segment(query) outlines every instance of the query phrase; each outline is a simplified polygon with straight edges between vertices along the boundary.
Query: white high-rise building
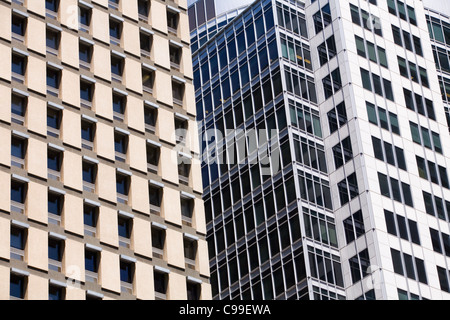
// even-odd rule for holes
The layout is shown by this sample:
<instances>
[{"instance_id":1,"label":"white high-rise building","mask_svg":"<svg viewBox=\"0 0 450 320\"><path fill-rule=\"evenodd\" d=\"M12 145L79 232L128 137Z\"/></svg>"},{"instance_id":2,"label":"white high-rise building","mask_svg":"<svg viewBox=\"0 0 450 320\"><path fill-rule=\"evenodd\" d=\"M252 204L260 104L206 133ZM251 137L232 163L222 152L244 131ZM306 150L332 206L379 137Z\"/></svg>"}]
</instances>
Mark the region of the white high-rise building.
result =
<instances>
[{"instance_id":1,"label":"white high-rise building","mask_svg":"<svg viewBox=\"0 0 450 320\"><path fill-rule=\"evenodd\" d=\"M447 47L450 42L449 10L446 1L392 0L320 0L308 1L262 0L254 2L226 23L208 15L207 6L214 7L215 1L200 0L189 4L189 13L198 120L203 131L229 129L276 128L281 152L281 168L269 178L262 177L262 186L255 182L252 150L248 149L248 161L238 165L207 163L202 167L213 297L217 299L231 298L382 299L450 299L450 186L447 169L450 159L450 139L446 113L450 99L450 68ZM204 147L208 154L224 145L229 149L231 139L215 140ZM314 124L314 115L320 119L320 126ZM298 222L301 235L295 233ZM271 122L272 111L277 118ZM327 167L319 166L324 159ZM262 87L263 99L258 94ZM246 96L252 97L246 105Z\"/></svg>"}]
</instances>

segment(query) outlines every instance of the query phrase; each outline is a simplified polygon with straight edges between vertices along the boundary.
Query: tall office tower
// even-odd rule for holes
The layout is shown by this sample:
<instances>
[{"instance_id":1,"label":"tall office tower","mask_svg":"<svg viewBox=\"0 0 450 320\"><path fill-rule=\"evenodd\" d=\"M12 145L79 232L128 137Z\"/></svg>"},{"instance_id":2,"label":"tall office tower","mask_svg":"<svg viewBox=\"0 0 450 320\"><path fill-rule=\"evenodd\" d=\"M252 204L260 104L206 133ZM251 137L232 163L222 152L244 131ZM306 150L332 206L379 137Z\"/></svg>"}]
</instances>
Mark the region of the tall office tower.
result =
<instances>
[{"instance_id":1,"label":"tall office tower","mask_svg":"<svg viewBox=\"0 0 450 320\"><path fill-rule=\"evenodd\" d=\"M203 147L207 156L202 168L213 298L230 298L383 299L448 299L450 274L448 270L449 240L450 188L447 171L450 141L424 8L422 1L375 0L363 1L316 0L310 1L258 0L251 5L194 53L193 61L198 119L206 136ZM264 131L257 131L257 149L252 142L252 129L277 129L269 138L271 174L266 171ZM228 129L244 129L211 139L211 127L221 131ZM227 163L220 162L221 152L238 157ZM197 31L191 29L191 36L198 37ZM277 149L281 159L277 168ZM219 159L210 161L214 154Z\"/></svg>"},{"instance_id":2,"label":"tall office tower","mask_svg":"<svg viewBox=\"0 0 450 320\"><path fill-rule=\"evenodd\" d=\"M206 229L201 191L200 166L179 159L190 159L199 151L189 146L186 133L197 133L186 1L106 0L79 1L73 0L11 0L0 2L0 53L3 61L0 72L1 112L0 133L2 144L0 176L1 193L0 208L0 299L210 299L209 270L205 237ZM180 129L175 136L175 128L185 128L184 134Z\"/></svg>"}]
</instances>

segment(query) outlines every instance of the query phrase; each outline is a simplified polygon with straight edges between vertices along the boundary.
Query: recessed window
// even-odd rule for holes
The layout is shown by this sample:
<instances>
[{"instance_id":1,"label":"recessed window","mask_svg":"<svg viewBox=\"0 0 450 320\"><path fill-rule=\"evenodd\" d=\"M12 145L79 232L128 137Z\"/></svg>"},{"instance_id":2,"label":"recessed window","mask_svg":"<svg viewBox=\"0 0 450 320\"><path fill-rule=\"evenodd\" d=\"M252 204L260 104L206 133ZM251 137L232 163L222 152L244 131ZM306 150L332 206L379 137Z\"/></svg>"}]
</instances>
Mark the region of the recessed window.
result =
<instances>
[{"instance_id":1,"label":"recessed window","mask_svg":"<svg viewBox=\"0 0 450 320\"><path fill-rule=\"evenodd\" d=\"M11 299L14 299L21 300L25 298L25 296L27 281L26 277L14 274L10 274L10 295Z\"/></svg>"},{"instance_id":2,"label":"recessed window","mask_svg":"<svg viewBox=\"0 0 450 320\"><path fill-rule=\"evenodd\" d=\"M85 81L81 81L80 84L80 92L81 106L90 109L92 106L93 97L94 93L94 84L90 82Z\"/></svg>"},{"instance_id":3,"label":"recessed window","mask_svg":"<svg viewBox=\"0 0 450 320\"><path fill-rule=\"evenodd\" d=\"M92 13L92 9L83 6L79 6L79 30L84 32L88 32L89 33L91 21Z\"/></svg>"},{"instance_id":4,"label":"recessed window","mask_svg":"<svg viewBox=\"0 0 450 320\"><path fill-rule=\"evenodd\" d=\"M188 226L192 226L193 210L194 202L193 204L193 199L181 198L181 208L182 220L183 224L187 225Z\"/></svg>"},{"instance_id":5,"label":"recessed window","mask_svg":"<svg viewBox=\"0 0 450 320\"><path fill-rule=\"evenodd\" d=\"M188 281L187 284L187 299L190 300L198 300L200 299L200 295L201 289L199 284Z\"/></svg>"},{"instance_id":6,"label":"recessed window","mask_svg":"<svg viewBox=\"0 0 450 320\"><path fill-rule=\"evenodd\" d=\"M27 20L25 17L13 14L12 17L12 37L13 39L18 41L23 42L25 36L27 24Z\"/></svg>"},{"instance_id":7,"label":"recessed window","mask_svg":"<svg viewBox=\"0 0 450 320\"><path fill-rule=\"evenodd\" d=\"M154 75L154 71L143 68L142 71L142 78L143 90L148 93L153 94Z\"/></svg>"},{"instance_id":8,"label":"recessed window","mask_svg":"<svg viewBox=\"0 0 450 320\"><path fill-rule=\"evenodd\" d=\"M171 45L169 49L170 53L170 57L171 67L178 70L180 69L181 58L182 52L182 48L179 48L181 47Z\"/></svg>"},{"instance_id":9,"label":"recessed window","mask_svg":"<svg viewBox=\"0 0 450 320\"><path fill-rule=\"evenodd\" d=\"M178 31L178 27L179 17L178 13L167 10L167 22L169 34L170 33L177 35Z\"/></svg>"},{"instance_id":10,"label":"recessed window","mask_svg":"<svg viewBox=\"0 0 450 320\"><path fill-rule=\"evenodd\" d=\"M126 105L126 97L121 95L115 94L113 94L113 116L115 120L122 122L124 121Z\"/></svg>"},{"instance_id":11,"label":"recessed window","mask_svg":"<svg viewBox=\"0 0 450 320\"><path fill-rule=\"evenodd\" d=\"M96 207L85 204L83 208L84 224L84 233L86 236L90 236L95 237L97 232L98 212L98 208Z\"/></svg>"},{"instance_id":12,"label":"recessed window","mask_svg":"<svg viewBox=\"0 0 450 320\"><path fill-rule=\"evenodd\" d=\"M88 282L92 282L97 283L98 279L99 264L100 258L100 253L97 251L89 250L85 250L85 265L86 281Z\"/></svg>"},{"instance_id":13,"label":"recessed window","mask_svg":"<svg viewBox=\"0 0 450 320\"><path fill-rule=\"evenodd\" d=\"M97 164L85 161L84 161L82 166L83 184L83 190L87 192L94 193L95 191L95 187L97 172Z\"/></svg>"},{"instance_id":14,"label":"recessed window","mask_svg":"<svg viewBox=\"0 0 450 320\"><path fill-rule=\"evenodd\" d=\"M151 145L147 144L147 163L148 171L150 172L157 173L158 169L159 160L160 152L158 147Z\"/></svg>"},{"instance_id":15,"label":"recessed window","mask_svg":"<svg viewBox=\"0 0 450 320\"><path fill-rule=\"evenodd\" d=\"M155 299L158 300L166 300L167 296L168 278L167 274L162 272L159 272L155 271L154 274L154 281Z\"/></svg>"},{"instance_id":16,"label":"recessed window","mask_svg":"<svg viewBox=\"0 0 450 320\"><path fill-rule=\"evenodd\" d=\"M58 239L54 238L49 238L48 241L48 250L49 266L49 270L57 271L60 272L62 268L62 260L64 247L64 243L63 240Z\"/></svg>"},{"instance_id":17,"label":"recessed window","mask_svg":"<svg viewBox=\"0 0 450 320\"><path fill-rule=\"evenodd\" d=\"M46 34L46 41L47 53L54 55L58 55L60 43L60 32L52 29L47 29Z\"/></svg>"},{"instance_id":18,"label":"recessed window","mask_svg":"<svg viewBox=\"0 0 450 320\"><path fill-rule=\"evenodd\" d=\"M12 58L12 80L23 84L25 80L26 67L27 63L27 57L22 55L16 54L13 53Z\"/></svg>"},{"instance_id":19,"label":"recessed window","mask_svg":"<svg viewBox=\"0 0 450 320\"><path fill-rule=\"evenodd\" d=\"M11 253L10 255L11 259L19 260L20 261L24 261L25 257L25 248L27 236L27 230L19 227L11 226L11 232L10 241Z\"/></svg>"},{"instance_id":20,"label":"recessed window","mask_svg":"<svg viewBox=\"0 0 450 320\"><path fill-rule=\"evenodd\" d=\"M49 68L47 68L47 93L50 95L58 97L59 96L59 92L61 77L61 71L57 69Z\"/></svg>"},{"instance_id":21,"label":"recessed window","mask_svg":"<svg viewBox=\"0 0 450 320\"><path fill-rule=\"evenodd\" d=\"M149 188L150 211L150 212L157 215L160 215L162 194L162 189L157 187L154 187L150 185Z\"/></svg>"},{"instance_id":22,"label":"recessed window","mask_svg":"<svg viewBox=\"0 0 450 320\"><path fill-rule=\"evenodd\" d=\"M57 180L59 181L61 177L61 171L63 155L62 151L57 150L50 148L49 148L47 152L48 175L48 178L53 180Z\"/></svg>"},{"instance_id":23,"label":"recessed window","mask_svg":"<svg viewBox=\"0 0 450 320\"><path fill-rule=\"evenodd\" d=\"M141 55L146 58L150 58L151 49L152 43L152 37L149 35L145 33L141 32L140 35L140 43Z\"/></svg>"},{"instance_id":24,"label":"recessed window","mask_svg":"<svg viewBox=\"0 0 450 320\"><path fill-rule=\"evenodd\" d=\"M93 50L92 45L84 43L85 42L80 42L79 45L79 53L80 67L87 70L90 70L92 58L92 54Z\"/></svg>"},{"instance_id":25,"label":"recessed window","mask_svg":"<svg viewBox=\"0 0 450 320\"><path fill-rule=\"evenodd\" d=\"M173 100L174 104L176 104L180 106L183 106L184 94L185 87L184 84L179 82L174 81L172 82L172 86Z\"/></svg>"},{"instance_id":26,"label":"recessed window","mask_svg":"<svg viewBox=\"0 0 450 320\"><path fill-rule=\"evenodd\" d=\"M121 0L108 0L108 4L109 8L111 8L117 10L119 9L119 1Z\"/></svg>"},{"instance_id":27,"label":"recessed window","mask_svg":"<svg viewBox=\"0 0 450 320\"><path fill-rule=\"evenodd\" d=\"M57 19L59 7L59 0L45 0L46 14L46 16L50 18Z\"/></svg>"},{"instance_id":28,"label":"recessed window","mask_svg":"<svg viewBox=\"0 0 450 320\"><path fill-rule=\"evenodd\" d=\"M192 164L183 162L178 165L179 182L184 185L189 185L189 179L191 167L191 165Z\"/></svg>"},{"instance_id":29,"label":"recessed window","mask_svg":"<svg viewBox=\"0 0 450 320\"><path fill-rule=\"evenodd\" d=\"M25 202L27 190L27 184L24 182L16 180L12 180L11 183L11 212L15 212L23 214L25 210Z\"/></svg>"},{"instance_id":30,"label":"recessed window","mask_svg":"<svg viewBox=\"0 0 450 320\"><path fill-rule=\"evenodd\" d=\"M122 162L126 162L127 155L128 141L128 137L127 135L116 132L115 135L114 139L115 147L115 159L118 161Z\"/></svg>"},{"instance_id":31,"label":"recessed window","mask_svg":"<svg viewBox=\"0 0 450 320\"><path fill-rule=\"evenodd\" d=\"M26 112L27 100L27 98L25 97L12 94L11 99L11 121L18 124L23 125Z\"/></svg>"},{"instance_id":32,"label":"recessed window","mask_svg":"<svg viewBox=\"0 0 450 320\"><path fill-rule=\"evenodd\" d=\"M81 123L81 130L82 146L84 149L93 150L94 146L95 128L95 123L88 121L84 121L84 119Z\"/></svg>"},{"instance_id":33,"label":"recessed window","mask_svg":"<svg viewBox=\"0 0 450 320\"><path fill-rule=\"evenodd\" d=\"M13 135L11 139L11 165L22 169L25 167L25 160L27 141L26 139L16 136Z\"/></svg>"},{"instance_id":34,"label":"recessed window","mask_svg":"<svg viewBox=\"0 0 450 320\"><path fill-rule=\"evenodd\" d=\"M124 59L113 55L112 57L111 55L111 64L112 80L116 81L117 82L122 82L123 71L124 67Z\"/></svg>"},{"instance_id":35,"label":"recessed window","mask_svg":"<svg viewBox=\"0 0 450 320\"><path fill-rule=\"evenodd\" d=\"M197 241L185 238L184 239L184 254L186 267L190 269L194 269L195 270L196 263L197 249Z\"/></svg>"},{"instance_id":36,"label":"recessed window","mask_svg":"<svg viewBox=\"0 0 450 320\"><path fill-rule=\"evenodd\" d=\"M132 294L133 290L134 268L134 263L122 260L120 262L120 272L121 288L121 292L125 292L131 294Z\"/></svg>"},{"instance_id":37,"label":"recessed window","mask_svg":"<svg viewBox=\"0 0 450 320\"><path fill-rule=\"evenodd\" d=\"M151 231L152 235L153 256L160 259L163 259L164 253L165 239L166 233L164 229L156 228L157 227L152 227Z\"/></svg>"},{"instance_id":38,"label":"recessed window","mask_svg":"<svg viewBox=\"0 0 450 320\"><path fill-rule=\"evenodd\" d=\"M188 124L186 120L177 118L175 118L175 128L176 142L179 143L184 144L186 139L187 135Z\"/></svg>"},{"instance_id":39,"label":"recessed window","mask_svg":"<svg viewBox=\"0 0 450 320\"><path fill-rule=\"evenodd\" d=\"M64 202L64 196L60 194L49 192L48 195L48 220L49 224L60 225L61 223L61 218L63 210Z\"/></svg>"},{"instance_id":40,"label":"recessed window","mask_svg":"<svg viewBox=\"0 0 450 320\"><path fill-rule=\"evenodd\" d=\"M155 108L144 107L144 117L145 127L146 131L151 133L155 133L156 129L157 111Z\"/></svg>"},{"instance_id":41,"label":"recessed window","mask_svg":"<svg viewBox=\"0 0 450 320\"><path fill-rule=\"evenodd\" d=\"M56 301L65 299L65 288L63 287L52 285L50 285L49 288L49 300L51 301L55 300Z\"/></svg>"},{"instance_id":42,"label":"recessed window","mask_svg":"<svg viewBox=\"0 0 450 320\"><path fill-rule=\"evenodd\" d=\"M118 174L116 176L116 181L117 201L120 203L127 204L128 202L128 197L130 185L130 177L126 175Z\"/></svg>"},{"instance_id":43,"label":"recessed window","mask_svg":"<svg viewBox=\"0 0 450 320\"><path fill-rule=\"evenodd\" d=\"M110 36L110 42L113 46L114 45L120 46L121 42L122 32L122 22L112 19L111 18L109 22Z\"/></svg>"},{"instance_id":44,"label":"recessed window","mask_svg":"<svg viewBox=\"0 0 450 320\"><path fill-rule=\"evenodd\" d=\"M138 0L138 10L139 20L144 22L148 22L149 13L150 9L150 1L148 0Z\"/></svg>"}]
</instances>

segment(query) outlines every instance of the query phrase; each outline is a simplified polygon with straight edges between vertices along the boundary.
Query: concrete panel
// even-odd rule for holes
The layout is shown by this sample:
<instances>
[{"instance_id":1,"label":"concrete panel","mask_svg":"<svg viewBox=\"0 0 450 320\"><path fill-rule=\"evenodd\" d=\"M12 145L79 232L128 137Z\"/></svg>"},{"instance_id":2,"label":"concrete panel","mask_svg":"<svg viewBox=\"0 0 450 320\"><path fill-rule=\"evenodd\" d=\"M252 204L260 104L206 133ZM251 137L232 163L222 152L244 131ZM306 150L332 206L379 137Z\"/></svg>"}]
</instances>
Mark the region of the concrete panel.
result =
<instances>
[{"instance_id":1,"label":"concrete panel","mask_svg":"<svg viewBox=\"0 0 450 320\"><path fill-rule=\"evenodd\" d=\"M81 148L81 118L79 114L69 110L65 109L63 112L61 131L61 136L64 143L72 146L76 148Z\"/></svg>"},{"instance_id":2,"label":"concrete panel","mask_svg":"<svg viewBox=\"0 0 450 320\"><path fill-rule=\"evenodd\" d=\"M82 170L82 159L81 155L66 150L64 153L64 158L62 168L62 180L65 186L76 190L83 191Z\"/></svg>"},{"instance_id":3,"label":"concrete panel","mask_svg":"<svg viewBox=\"0 0 450 320\"><path fill-rule=\"evenodd\" d=\"M40 269L46 271L48 270L48 233L42 230L34 228L28 228L28 234L26 250L26 260L29 266Z\"/></svg>"},{"instance_id":4,"label":"concrete panel","mask_svg":"<svg viewBox=\"0 0 450 320\"><path fill-rule=\"evenodd\" d=\"M101 242L117 247L118 247L118 220L117 211L111 208L103 206L99 208L99 215L97 229L98 227L98 236Z\"/></svg>"},{"instance_id":5,"label":"concrete panel","mask_svg":"<svg viewBox=\"0 0 450 320\"><path fill-rule=\"evenodd\" d=\"M28 184L27 198L26 203L27 213L28 219L39 222L44 224L48 224L48 210L47 206L48 200L48 187L44 185L30 181Z\"/></svg>"}]
</instances>

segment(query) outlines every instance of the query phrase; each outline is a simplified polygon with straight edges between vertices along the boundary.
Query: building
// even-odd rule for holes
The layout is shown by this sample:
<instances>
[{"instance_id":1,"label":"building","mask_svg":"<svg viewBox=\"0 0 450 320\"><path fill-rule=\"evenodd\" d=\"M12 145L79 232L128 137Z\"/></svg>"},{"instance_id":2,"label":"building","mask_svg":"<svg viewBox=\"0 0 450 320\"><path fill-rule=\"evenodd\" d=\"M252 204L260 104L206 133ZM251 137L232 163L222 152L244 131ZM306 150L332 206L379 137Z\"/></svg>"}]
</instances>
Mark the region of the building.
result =
<instances>
[{"instance_id":1,"label":"building","mask_svg":"<svg viewBox=\"0 0 450 320\"><path fill-rule=\"evenodd\" d=\"M206 10L219 2L202 0L189 2L195 91L197 115L202 132L203 154L202 174L211 272L212 297L216 299L449 299L449 232L450 196L448 172L450 138L438 77L444 78L445 68L436 69L427 21L439 14L423 7L431 2L387 0L350 1L328 0L301 1L287 0L259 0L251 4L226 25ZM441 32L432 44L443 49L448 17L439 15ZM213 23L223 24L214 31Z\"/></svg>"},{"instance_id":2,"label":"building","mask_svg":"<svg viewBox=\"0 0 450 320\"><path fill-rule=\"evenodd\" d=\"M1 110L0 131L2 146L0 165L1 196L0 203L0 299L62 299L73 300L96 299L210 299L209 270L205 237L206 231L199 166L179 159L189 159L199 152L195 145L191 148L186 134L197 132L186 1L180 0L172 1L122 0L9 0L0 2L0 54L3 61L0 73ZM183 132L175 135L175 128L186 128Z\"/></svg>"}]
</instances>

